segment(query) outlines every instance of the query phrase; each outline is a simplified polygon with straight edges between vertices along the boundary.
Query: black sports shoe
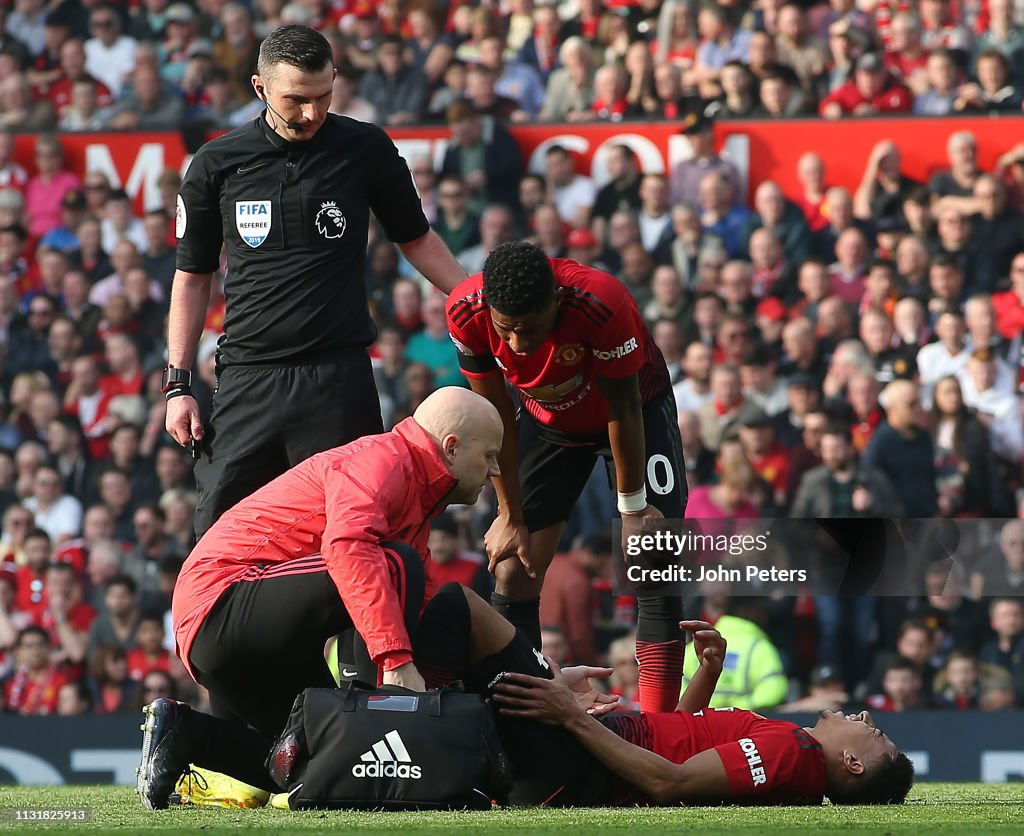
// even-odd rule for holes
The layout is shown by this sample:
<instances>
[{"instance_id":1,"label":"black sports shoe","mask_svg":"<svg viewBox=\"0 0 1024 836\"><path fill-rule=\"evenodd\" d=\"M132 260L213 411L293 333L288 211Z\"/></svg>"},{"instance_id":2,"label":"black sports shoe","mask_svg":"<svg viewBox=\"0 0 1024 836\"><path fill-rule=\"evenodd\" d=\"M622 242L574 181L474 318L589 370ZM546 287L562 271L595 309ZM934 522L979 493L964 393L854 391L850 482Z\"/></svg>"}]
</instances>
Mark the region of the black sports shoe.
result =
<instances>
[{"instance_id":1,"label":"black sports shoe","mask_svg":"<svg viewBox=\"0 0 1024 836\"><path fill-rule=\"evenodd\" d=\"M139 727L144 733L140 765L137 771L137 791L144 805L151 810L166 809L179 777L189 769L191 748L184 729L184 717L192 710L187 704L169 699L161 698L143 707L144 723Z\"/></svg>"}]
</instances>

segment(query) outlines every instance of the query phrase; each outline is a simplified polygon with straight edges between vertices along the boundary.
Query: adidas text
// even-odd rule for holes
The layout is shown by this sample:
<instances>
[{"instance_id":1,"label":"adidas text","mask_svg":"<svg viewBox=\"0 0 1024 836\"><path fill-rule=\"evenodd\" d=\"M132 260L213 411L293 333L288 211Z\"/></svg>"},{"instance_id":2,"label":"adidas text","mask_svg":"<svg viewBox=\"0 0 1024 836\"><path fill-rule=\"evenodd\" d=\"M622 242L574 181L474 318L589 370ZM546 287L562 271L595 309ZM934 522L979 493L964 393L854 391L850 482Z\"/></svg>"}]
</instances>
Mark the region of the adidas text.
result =
<instances>
[{"instance_id":1,"label":"adidas text","mask_svg":"<svg viewBox=\"0 0 1024 836\"><path fill-rule=\"evenodd\" d=\"M353 766L352 771L353 776L359 778L397 778L418 779L422 777L421 767L417 765L400 764L392 762L383 763L378 762L369 764L359 763Z\"/></svg>"}]
</instances>

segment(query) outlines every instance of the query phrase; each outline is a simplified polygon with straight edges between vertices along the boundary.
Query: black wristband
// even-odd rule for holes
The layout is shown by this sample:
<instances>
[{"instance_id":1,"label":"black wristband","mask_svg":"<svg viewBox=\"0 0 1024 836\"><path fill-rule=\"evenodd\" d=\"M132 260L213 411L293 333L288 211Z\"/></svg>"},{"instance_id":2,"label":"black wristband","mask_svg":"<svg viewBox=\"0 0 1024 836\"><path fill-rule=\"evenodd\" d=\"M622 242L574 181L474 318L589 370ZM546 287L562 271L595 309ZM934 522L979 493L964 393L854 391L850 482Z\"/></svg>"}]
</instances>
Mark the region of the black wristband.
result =
<instances>
[{"instance_id":1,"label":"black wristband","mask_svg":"<svg viewBox=\"0 0 1024 836\"><path fill-rule=\"evenodd\" d=\"M168 401L176 397L183 396L192 396L192 389L188 386L178 386L165 393L165 400Z\"/></svg>"}]
</instances>

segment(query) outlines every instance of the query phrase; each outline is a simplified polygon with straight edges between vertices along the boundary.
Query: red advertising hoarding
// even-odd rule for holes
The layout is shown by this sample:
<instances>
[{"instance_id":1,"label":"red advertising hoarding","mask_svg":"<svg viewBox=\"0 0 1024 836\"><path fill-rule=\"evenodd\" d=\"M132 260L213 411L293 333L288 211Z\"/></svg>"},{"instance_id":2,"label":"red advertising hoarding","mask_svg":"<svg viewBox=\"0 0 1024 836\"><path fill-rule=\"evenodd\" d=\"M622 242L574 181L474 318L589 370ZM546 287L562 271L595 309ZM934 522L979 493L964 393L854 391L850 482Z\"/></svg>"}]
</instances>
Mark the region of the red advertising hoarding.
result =
<instances>
[{"instance_id":1,"label":"red advertising hoarding","mask_svg":"<svg viewBox=\"0 0 1024 836\"><path fill-rule=\"evenodd\" d=\"M999 155L1024 140L1024 116L938 119L865 119L831 122L818 119L779 121L722 121L714 127L719 145L743 173L748 193L764 179L776 179L790 195L799 190L795 174L797 159L807 151L816 151L825 160L828 184L857 188L870 149L880 140L891 139L902 149L905 174L922 181L946 165L946 144L950 134L967 129L978 139L980 165L990 170ZM578 155L583 170L602 182L606 179L604 155L610 145L624 142L634 149L646 171L664 172L689 155L689 144L672 122L629 122L619 123L518 125L510 128L534 170L539 170L545 148L554 143L562 144ZM70 167L81 175L87 170L101 170L136 199L140 208L159 205L156 180L165 168L183 169L188 157L179 133L108 133L62 135ZM407 160L423 154L438 162L443 156L448 133L444 126L394 129L390 132ZM18 136L16 157L31 171L33 136Z\"/></svg>"}]
</instances>

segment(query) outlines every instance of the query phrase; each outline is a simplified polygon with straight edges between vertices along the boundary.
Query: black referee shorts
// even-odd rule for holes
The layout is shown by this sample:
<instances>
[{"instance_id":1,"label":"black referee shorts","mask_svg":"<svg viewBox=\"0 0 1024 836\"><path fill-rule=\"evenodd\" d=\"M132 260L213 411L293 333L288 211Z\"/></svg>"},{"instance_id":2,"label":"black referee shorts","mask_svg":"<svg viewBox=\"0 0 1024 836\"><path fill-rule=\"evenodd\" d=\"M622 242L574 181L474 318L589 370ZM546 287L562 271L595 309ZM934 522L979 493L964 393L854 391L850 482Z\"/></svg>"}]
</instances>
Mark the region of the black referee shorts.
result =
<instances>
[{"instance_id":1,"label":"black referee shorts","mask_svg":"<svg viewBox=\"0 0 1024 836\"><path fill-rule=\"evenodd\" d=\"M194 526L199 539L225 511L293 466L312 455L368 435L384 432L370 360L364 349L354 348L329 361L306 365L274 366L227 366L220 373L211 416L205 429L202 456L194 469L200 495Z\"/></svg>"},{"instance_id":2,"label":"black referee shorts","mask_svg":"<svg viewBox=\"0 0 1024 836\"><path fill-rule=\"evenodd\" d=\"M535 532L567 520L600 456L609 467L612 462L610 443L606 433L599 436L575 436L547 428L534 419L524 408L520 408L518 419L519 466L523 511L529 531ZM646 450L646 484L648 501L667 518L682 518L688 494L681 440L679 435L674 397L670 389L642 407ZM609 481L611 485L613 472L609 469Z\"/></svg>"},{"instance_id":3,"label":"black referee shorts","mask_svg":"<svg viewBox=\"0 0 1024 836\"><path fill-rule=\"evenodd\" d=\"M307 687L333 688L336 684L323 655L326 640L353 625L321 555L317 554L262 568L249 579L235 582L222 594L199 629L188 657L199 683L210 691L213 715L250 724L270 740L282 731L296 696ZM425 582L422 558L406 543L390 542L382 544L394 587L403 606L406 628L413 639L424 599Z\"/></svg>"}]
</instances>

